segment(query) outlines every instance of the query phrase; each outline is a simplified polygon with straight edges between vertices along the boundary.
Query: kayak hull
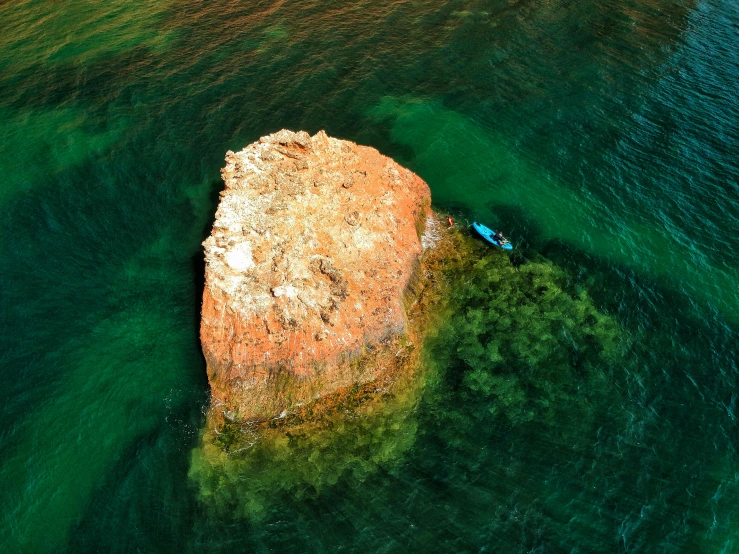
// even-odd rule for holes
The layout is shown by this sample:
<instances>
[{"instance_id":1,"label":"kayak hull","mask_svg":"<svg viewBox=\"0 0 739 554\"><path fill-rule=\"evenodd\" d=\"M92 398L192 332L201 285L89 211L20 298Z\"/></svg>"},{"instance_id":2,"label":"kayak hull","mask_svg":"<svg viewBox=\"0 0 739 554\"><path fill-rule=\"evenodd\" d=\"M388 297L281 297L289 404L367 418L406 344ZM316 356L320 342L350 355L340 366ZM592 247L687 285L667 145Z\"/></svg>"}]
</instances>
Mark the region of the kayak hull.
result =
<instances>
[{"instance_id":1,"label":"kayak hull","mask_svg":"<svg viewBox=\"0 0 739 554\"><path fill-rule=\"evenodd\" d=\"M472 226L479 235L488 242L494 246L500 249L508 251L512 250L513 248L510 242L503 245L501 245L492 239L496 232L483 225L473 221Z\"/></svg>"}]
</instances>

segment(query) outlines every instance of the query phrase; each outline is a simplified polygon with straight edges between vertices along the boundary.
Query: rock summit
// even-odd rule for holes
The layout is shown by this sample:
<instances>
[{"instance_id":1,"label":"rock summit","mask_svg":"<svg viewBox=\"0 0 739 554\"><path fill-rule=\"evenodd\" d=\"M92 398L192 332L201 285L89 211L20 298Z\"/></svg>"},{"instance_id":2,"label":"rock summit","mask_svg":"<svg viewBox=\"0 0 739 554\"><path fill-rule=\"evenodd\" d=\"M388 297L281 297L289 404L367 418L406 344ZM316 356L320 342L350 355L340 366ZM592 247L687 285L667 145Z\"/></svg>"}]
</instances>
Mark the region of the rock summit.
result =
<instances>
[{"instance_id":1,"label":"rock summit","mask_svg":"<svg viewBox=\"0 0 739 554\"><path fill-rule=\"evenodd\" d=\"M295 406L304 405L320 397L375 380L389 369L377 352L397 347L397 341L409 331L404 302L418 271L423 227L431 213L429 188L422 179L372 148L329 137L322 131L311 137L308 133L283 131L261 138L238 153L228 152L222 174L225 184L210 237L204 243L206 265L201 327L201 340L211 387L213 409L229 421L262 421L276 417ZM367 354L372 352L372 363L366 363Z\"/></svg>"}]
</instances>

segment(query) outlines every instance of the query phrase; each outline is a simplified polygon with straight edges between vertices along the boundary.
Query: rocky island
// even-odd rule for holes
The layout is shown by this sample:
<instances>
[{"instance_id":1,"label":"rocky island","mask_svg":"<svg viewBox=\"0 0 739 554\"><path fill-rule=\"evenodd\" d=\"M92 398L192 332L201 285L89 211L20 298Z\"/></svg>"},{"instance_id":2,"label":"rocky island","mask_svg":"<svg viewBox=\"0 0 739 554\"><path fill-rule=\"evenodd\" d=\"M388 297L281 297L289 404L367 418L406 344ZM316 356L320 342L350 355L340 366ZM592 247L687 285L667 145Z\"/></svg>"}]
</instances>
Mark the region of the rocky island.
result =
<instances>
[{"instance_id":1,"label":"rocky island","mask_svg":"<svg viewBox=\"0 0 739 554\"><path fill-rule=\"evenodd\" d=\"M320 131L312 137L307 133L284 130L262 138L237 153L228 152L222 174L225 184L210 237L205 242L206 277L202 308L201 339L211 390L214 417L226 422L256 422L272 419L313 401L379 379L398 368L398 353L402 351L410 333L406 308L419 276L424 228L438 225L432 215L429 188L422 179L372 148L333 138Z\"/></svg>"}]
</instances>

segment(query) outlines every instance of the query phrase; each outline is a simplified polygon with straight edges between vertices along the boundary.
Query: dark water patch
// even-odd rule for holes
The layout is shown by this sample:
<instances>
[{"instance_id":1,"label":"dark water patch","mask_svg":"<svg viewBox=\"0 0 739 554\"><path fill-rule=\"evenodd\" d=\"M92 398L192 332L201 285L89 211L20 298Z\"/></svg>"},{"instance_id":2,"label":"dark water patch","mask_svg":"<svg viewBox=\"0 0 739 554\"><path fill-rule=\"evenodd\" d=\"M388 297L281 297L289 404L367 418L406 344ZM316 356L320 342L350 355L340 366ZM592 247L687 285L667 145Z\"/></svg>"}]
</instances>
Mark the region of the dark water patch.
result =
<instances>
[{"instance_id":1,"label":"dark water patch","mask_svg":"<svg viewBox=\"0 0 739 554\"><path fill-rule=\"evenodd\" d=\"M688 298L671 290L658 280L648 278L563 244L551 243L545 250L546 255L567 269L579 286L587 286L593 298L601 309L613 314L636 336L650 335L650 341L634 341L634 348L643 348L642 353L637 358L653 358L647 351L670 352L670 357L654 359L654 363L675 364L651 373L652 377L663 376L670 379L684 379L683 387L664 386L666 382L656 388L674 393L681 390L688 390L688 397L682 400L691 405L697 392L704 398L720 398L727 395L732 396L737 376L735 361L736 343L739 333L736 323L714 312L694 303ZM712 387L711 391L700 391L703 386ZM715 386L724 388L726 392L720 393ZM720 373L721 379L713 378Z\"/></svg>"},{"instance_id":2,"label":"dark water patch","mask_svg":"<svg viewBox=\"0 0 739 554\"><path fill-rule=\"evenodd\" d=\"M587 286L593 298L602 309L615 315L628 332L631 354L620 369L618 387L626 396L632 420L630 437L618 438L619 452L625 444L640 444L647 448L633 467L642 467L642 476L637 484L642 490L648 482L653 482L651 495L663 497L660 509L665 521L683 522L683 533L670 536L680 536L684 550L709 551L729 539L736 513L724 504L720 514L715 504L716 500L728 501L723 494L735 499L734 485L721 485L726 475L733 472L733 463L728 461L736 450L735 390L737 385L736 348L737 331L734 324L650 280L612 263L562 245L550 245L546 254L566 267L577 283ZM676 482L687 483L683 490L674 489L669 485ZM707 527L707 518L714 521Z\"/></svg>"},{"instance_id":3,"label":"dark water patch","mask_svg":"<svg viewBox=\"0 0 739 554\"><path fill-rule=\"evenodd\" d=\"M10 371L2 371L2 386L8 395L4 413L4 442L8 448L3 477L16 484L2 491L6 504L16 507L7 517L19 520L27 549L38 550L54 545L69 522L80 516L86 502L85 495L98 487L99 472L115 462L118 448L125 449L141 432L150 434L167 411L167 396L173 404L192 403L204 386L202 357L194 333L189 332L199 312L200 298L195 296L188 249L198 245L203 222L191 229L203 213L179 199L167 202L168 190L160 188L161 178L145 156L121 173L115 155L60 173L53 186L36 187L31 193L10 199L4 206L10 211L2 223L4 292L7 309L3 309L3 346ZM36 501L45 504L44 518L56 533L41 534L41 521L33 513ZM53 454L54 461L31 479L22 467L40 467ZM58 427L58 420L77 421L84 431ZM160 192L159 201L142 201L142 190ZM145 413L134 425L119 426L124 419ZM174 249L167 245L174 235L185 243ZM147 399L134 391L148 389L157 393ZM81 195L70 189L70 183L82 183ZM90 448L98 439L103 445Z\"/></svg>"},{"instance_id":4,"label":"dark water patch","mask_svg":"<svg viewBox=\"0 0 739 554\"><path fill-rule=\"evenodd\" d=\"M466 204L458 202L449 201L442 203L434 203L433 209L440 213L452 215L456 222L462 225L468 226L477 219L475 210Z\"/></svg>"},{"instance_id":5,"label":"dark water patch","mask_svg":"<svg viewBox=\"0 0 739 554\"><path fill-rule=\"evenodd\" d=\"M99 485L99 490L91 498L79 525L72 531L68 549L77 552L95 552L101 550L124 553L138 550L161 551L184 551L191 539L181 531L193 527L197 512L194 497L184 493L181 483L187 479L189 462L186 454L196 445L200 427L204 422L203 412L187 407L169 414L166 428L138 438L121 452L120 460L108 474L108 479ZM164 458L162 452L169 453Z\"/></svg>"}]
</instances>

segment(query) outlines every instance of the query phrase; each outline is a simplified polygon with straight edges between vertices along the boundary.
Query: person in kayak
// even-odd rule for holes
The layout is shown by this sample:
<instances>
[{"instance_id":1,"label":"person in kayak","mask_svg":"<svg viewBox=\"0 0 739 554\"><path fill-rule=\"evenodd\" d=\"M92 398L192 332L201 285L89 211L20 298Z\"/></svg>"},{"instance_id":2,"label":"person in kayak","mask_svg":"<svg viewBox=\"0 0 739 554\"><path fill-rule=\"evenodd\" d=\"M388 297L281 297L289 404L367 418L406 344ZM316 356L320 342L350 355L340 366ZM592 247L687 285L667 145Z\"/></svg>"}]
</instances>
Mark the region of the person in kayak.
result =
<instances>
[{"instance_id":1,"label":"person in kayak","mask_svg":"<svg viewBox=\"0 0 739 554\"><path fill-rule=\"evenodd\" d=\"M492 237L495 242L501 245L507 244L508 240L504 237L500 231L498 231Z\"/></svg>"}]
</instances>

